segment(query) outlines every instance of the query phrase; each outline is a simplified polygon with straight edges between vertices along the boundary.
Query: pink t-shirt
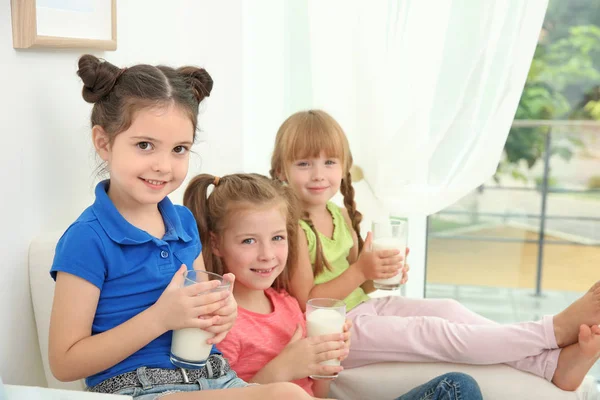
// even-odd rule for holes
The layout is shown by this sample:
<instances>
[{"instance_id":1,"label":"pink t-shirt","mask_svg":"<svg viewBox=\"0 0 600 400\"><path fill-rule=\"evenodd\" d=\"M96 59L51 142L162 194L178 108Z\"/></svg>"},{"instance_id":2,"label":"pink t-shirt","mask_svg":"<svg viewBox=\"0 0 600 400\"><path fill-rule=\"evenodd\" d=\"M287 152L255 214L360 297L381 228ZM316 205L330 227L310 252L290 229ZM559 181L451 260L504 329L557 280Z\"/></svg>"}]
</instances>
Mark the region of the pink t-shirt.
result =
<instances>
[{"instance_id":1,"label":"pink t-shirt","mask_svg":"<svg viewBox=\"0 0 600 400\"><path fill-rule=\"evenodd\" d=\"M272 303L273 311L269 314L260 314L238 307L238 317L233 327L222 342L216 346L221 351L239 377L248 381L261 369L284 349L295 332L298 322L303 326L303 337L307 336L304 316L296 299L284 291L278 292L270 288L264 292ZM312 382L308 377L293 382L300 386L311 395L313 395Z\"/></svg>"}]
</instances>

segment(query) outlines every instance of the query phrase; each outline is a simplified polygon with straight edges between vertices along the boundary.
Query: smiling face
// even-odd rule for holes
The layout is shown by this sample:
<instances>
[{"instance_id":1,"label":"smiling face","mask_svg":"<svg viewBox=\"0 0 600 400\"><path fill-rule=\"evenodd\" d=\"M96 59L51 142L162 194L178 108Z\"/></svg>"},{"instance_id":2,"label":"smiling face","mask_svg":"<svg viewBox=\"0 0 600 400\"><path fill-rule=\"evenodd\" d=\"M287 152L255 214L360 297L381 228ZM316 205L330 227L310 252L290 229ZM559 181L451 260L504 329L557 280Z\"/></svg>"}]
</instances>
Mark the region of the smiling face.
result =
<instances>
[{"instance_id":1,"label":"smiling face","mask_svg":"<svg viewBox=\"0 0 600 400\"><path fill-rule=\"evenodd\" d=\"M352 158L349 147L348 141L340 125L328 114L321 110L309 110L296 113L291 116L281 125L276 136L275 146L271 160L271 175L282 181L287 182L299 197L305 212L316 206L322 206L337 193L341 186L342 178L346 176L352 164Z\"/></svg>"},{"instance_id":2,"label":"smiling face","mask_svg":"<svg viewBox=\"0 0 600 400\"><path fill-rule=\"evenodd\" d=\"M343 170L339 158L329 157L322 151L318 157L306 158L293 161L286 169L287 173L286 179L288 183L297 195L304 207L320 206L325 204L339 191L342 179Z\"/></svg>"},{"instance_id":3,"label":"smiling face","mask_svg":"<svg viewBox=\"0 0 600 400\"><path fill-rule=\"evenodd\" d=\"M261 207L252 206L243 208L229 215L221 235L212 234L212 252L220 258L226 271L234 274L236 278L234 292L244 290L264 290L272 286L274 281L283 271L286 266L288 254L288 237L286 224L285 207L279 202Z\"/></svg>"},{"instance_id":4,"label":"smiling face","mask_svg":"<svg viewBox=\"0 0 600 400\"><path fill-rule=\"evenodd\" d=\"M165 108L143 109L136 113L131 125L128 129L120 133L110 142L107 135L98 127L94 127L94 143L101 158L107 163L110 176L109 196L117 206L134 207L157 204L181 185L187 174L189 161L189 151L192 145L194 134L193 124L188 115L176 106L171 105Z\"/></svg>"}]
</instances>

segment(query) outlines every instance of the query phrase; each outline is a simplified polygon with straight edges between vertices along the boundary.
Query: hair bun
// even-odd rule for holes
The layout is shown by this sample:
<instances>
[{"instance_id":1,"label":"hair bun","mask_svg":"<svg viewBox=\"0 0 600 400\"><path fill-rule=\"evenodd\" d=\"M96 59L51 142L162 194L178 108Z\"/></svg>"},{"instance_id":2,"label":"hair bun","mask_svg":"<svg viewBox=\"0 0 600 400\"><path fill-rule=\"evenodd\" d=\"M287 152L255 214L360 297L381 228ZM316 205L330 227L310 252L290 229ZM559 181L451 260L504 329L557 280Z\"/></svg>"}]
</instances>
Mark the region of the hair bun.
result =
<instances>
[{"instance_id":1,"label":"hair bun","mask_svg":"<svg viewBox=\"0 0 600 400\"><path fill-rule=\"evenodd\" d=\"M191 86L195 96L199 103L206 97L209 97L213 87L213 79L205 69L196 67L189 66L187 67L182 67L178 69L178 72L187 77Z\"/></svg>"},{"instance_id":2,"label":"hair bun","mask_svg":"<svg viewBox=\"0 0 600 400\"><path fill-rule=\"evenodd\" d=\"M83 85L82 95L85 101L89 103L96 103L110 93L114 86L118 77L120 76L121 69L110 63L104 60L99 59L92 55L87 54L80 57L78 64L79 68L77 72L78 76L82 79L84 86Z\"/></svg>"}]
</instances>

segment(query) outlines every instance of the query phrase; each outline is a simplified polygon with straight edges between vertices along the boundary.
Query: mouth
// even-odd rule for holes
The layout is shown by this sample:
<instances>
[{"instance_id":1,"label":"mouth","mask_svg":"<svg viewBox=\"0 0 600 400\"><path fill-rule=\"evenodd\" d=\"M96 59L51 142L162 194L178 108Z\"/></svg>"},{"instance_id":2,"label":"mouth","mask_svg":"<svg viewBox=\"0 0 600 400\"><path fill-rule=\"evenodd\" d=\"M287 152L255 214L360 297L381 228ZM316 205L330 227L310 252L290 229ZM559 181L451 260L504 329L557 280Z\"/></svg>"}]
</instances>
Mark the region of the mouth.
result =
<instances>
[{"instance_id":1,"label":"mouth","mask_svg":"<svg viewBox=\"0 0 600 400\"><path fill-rule=\"evenodd\" d=\"M150 179L138 178L140 179L149 187L153 189L161 189L169 182L165 181L155 180Z\"/></svg>"},{"instance_id":2,"label":"mouth","mask_svg":"<svg viewBox=\"0 0 600 400\"><path fill-rule=\"evenodd\" d=\"M252 268L251 271L261 276L268 276L274 271L276 267L271 267L273 268L265 269L258 269Z\"/></svg>"},{"instance_id":3,"label":"mouth","mask_svg":"<svg viewBox=\"0 0 600 400\"><path fill-rule=\"evenodd\" d=\"M320 192L324 191L329 188L327 187L309 187L308 190L314 192Z\"/></svg>"}]
</instances>

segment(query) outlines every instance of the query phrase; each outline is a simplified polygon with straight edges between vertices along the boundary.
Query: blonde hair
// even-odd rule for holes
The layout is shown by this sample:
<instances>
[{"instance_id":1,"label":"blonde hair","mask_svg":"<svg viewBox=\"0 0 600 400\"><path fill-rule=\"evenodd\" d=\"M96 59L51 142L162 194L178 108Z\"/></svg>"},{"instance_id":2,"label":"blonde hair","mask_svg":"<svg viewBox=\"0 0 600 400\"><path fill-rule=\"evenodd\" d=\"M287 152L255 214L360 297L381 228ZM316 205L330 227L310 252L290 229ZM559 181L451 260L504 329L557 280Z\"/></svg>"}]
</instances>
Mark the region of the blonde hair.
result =
<instances>
[{"instance_id":1,"label":"blonde hair","mask_svg":"<svg viewBox=\"0 0 600 400\"><path fill-rule=\"evenodd\" d=\"M277 133L274 150L272 154L270 176L276 180L281 176L287 176L288 168L294 161L306 158L319 157L322 151L329 157L340 158L343 172L340 190L343 196L345 206L351 219L352 227L357 234L359 250L362 250L363 242L360 232L360 223L363 215L357 210L354 198L355 194L350 173L353 161L347 138L343 130L336 120L323 110L308 110L295 113L283 122ZM313 267L316 275L320 274L325 268L332 269L324 256L321 242L317 231L309 215L305 212L302 218L310 226L316 237L316 257Z\"/></svg>"},{"instance_id":2,"label":"blonde hair","mask_svg":"<svg viewBox=\"0 0 600 400\"><path fill-rule=\"evenodd\" d=\"M230 220L229 217L236 212L253 207L262 208L272 205L283 207L286 220L286 226L288 246L288 256L286 266L282 272L275 280L272 286L277 290L289 290L290 278L295 270L297 258L297 240L299 209L296 197L292 190L280 182L274 181L265 176L257 174L231 174L219 178L209 174L202 174L193 178L189 183L184 194L184 205L191 210L196 220L203 248L202 252L205 265L207 270L221 275L227 272L219 257L215 256L212 251L210 240L211 233L222 237L223 232ZM208 187L214 185L212 192L208 195Z\"/></svg>"}]
</instances>

